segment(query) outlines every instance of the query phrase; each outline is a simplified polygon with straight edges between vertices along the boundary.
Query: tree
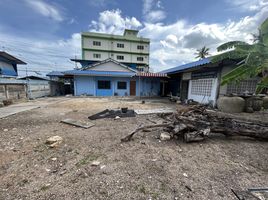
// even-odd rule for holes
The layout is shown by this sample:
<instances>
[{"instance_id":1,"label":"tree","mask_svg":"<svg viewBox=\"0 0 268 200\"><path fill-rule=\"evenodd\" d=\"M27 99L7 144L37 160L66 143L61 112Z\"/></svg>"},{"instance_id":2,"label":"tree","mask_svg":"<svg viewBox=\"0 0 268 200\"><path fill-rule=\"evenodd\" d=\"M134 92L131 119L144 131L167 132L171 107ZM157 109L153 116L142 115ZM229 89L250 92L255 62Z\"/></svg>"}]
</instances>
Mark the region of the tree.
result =
<instances>
[{"instance_id":1,"label":"tree","mask_svg":"<svg viewBox=\"0 0 268 200\"><path fill-rule=\"evenodd\" d=\"M258 76L262 77L257 85L256 92L258 95L263 89L268 87L268 17L261 25L259 29L259 34L254 36L254 44L249 44L245 42L241 41L233 41L225 43L221 45L217 48L218 52L227 51L223 53L212 57L212 62L218 62L227 59L240 60L238 61L242 61L237 64L237 67L222 77L222 81L221 84L223 85L234 81L238 82L245 79Z\"/></svg>"},{"instance_id":2,"label":"tree","mask_svg":"<svg viewBox=\"0 0 268 200\"><path fill-rule=\"evenodd\" d=\"M194 58L199 58L200 60L205 58L210 55L209 52L210 49L205 46L200 49L197 49L197 53L196 51L195 55L198 55Z\"/></svg>"}]
</instances>

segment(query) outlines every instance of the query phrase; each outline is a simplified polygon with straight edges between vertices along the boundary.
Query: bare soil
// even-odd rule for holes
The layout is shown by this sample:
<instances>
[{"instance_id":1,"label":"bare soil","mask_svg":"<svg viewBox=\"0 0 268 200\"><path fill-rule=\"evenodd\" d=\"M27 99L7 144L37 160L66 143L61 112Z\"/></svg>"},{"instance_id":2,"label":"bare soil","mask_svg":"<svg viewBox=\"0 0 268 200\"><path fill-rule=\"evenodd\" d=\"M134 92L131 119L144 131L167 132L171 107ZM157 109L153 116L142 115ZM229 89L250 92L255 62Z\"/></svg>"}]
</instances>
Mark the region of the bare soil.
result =
<instances>
[{"instance_id":1,"label":"bare soil","mask_svg":"<svg viewBox=\"0 0 268 200\"><path fill-rule=\"evenodd\" d=\"M89 129L83 129L60 123L61 119L70 118L86 121L88 116L107 108L112 109L123 107L138 109L167 108L182 108L178 104L171 103L164 99L151 99L142 104L140 100L136 100L129 98L66 98L57 98L56 103L33 110L17 114L0 120L0 199L83 199L111 199L115 200L124 199L188 199L205 200L236 199L232 194L231 189L243 190L254 187L266 187L268 182L268 143L248 138L228 138L218 135L203 142L186 144L179 140L162 141L158 139L161 129L157 129L150 132L142 132L134 136L133 140L127 143L121 143L120 139L125 136L141 124L150 124L154 121L159 123L163 120L156 115L142 115L132 118L122 118L118 120L110 119L101 119L93 121L96 125ZM45 143L47 138L56 135L61 136L64 141L56 148L49 148ZM92 166L91 163L96 160L100 162L100 166Z\"/></svg>"}]
</instances>

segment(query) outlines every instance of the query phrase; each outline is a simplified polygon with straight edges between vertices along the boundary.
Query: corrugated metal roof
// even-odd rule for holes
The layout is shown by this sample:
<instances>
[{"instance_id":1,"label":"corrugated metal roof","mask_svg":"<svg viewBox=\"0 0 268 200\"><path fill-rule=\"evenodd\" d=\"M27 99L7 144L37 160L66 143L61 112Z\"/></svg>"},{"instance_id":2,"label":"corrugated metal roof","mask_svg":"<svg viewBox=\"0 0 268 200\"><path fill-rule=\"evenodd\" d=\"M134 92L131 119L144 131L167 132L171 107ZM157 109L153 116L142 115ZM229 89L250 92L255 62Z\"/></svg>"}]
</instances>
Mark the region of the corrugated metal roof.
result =
<instances>
[{"instance_id":1,"label":"corrugated metal roof","mask_svg":"<svg viewBox=\"0 0 268 200\"><path fill-rule=\"evenodd\" d=\"M176 67L161 71L160 73L165 73L169 74L174 73L185 70L186 69L192 68L202 65L207 64L211 62L211 59L209 58L204 58L204 59L189 63L182 65Z\"/></svg>"},{"instance_id":2,"label":"corrugated metal roof","mask_svg":"<svg viewBox=\"0 0 268 200\"><path fill-rule=\"evenodd\" d=\"M58 71L53 71L49 73L45 76L64 76L64 74L62 72Z\"/></svg>"},{"instance_id":3,"label":"corrugated metal roof","mask_svg":"<svg viewBox=\"0 0 268 200\"><path fill-rule=\"evenodd\" d=\"M131 72L126 72L110 71L104 71L88 70L71 70L63 72L65 75L79 75L96 76L105 76L122 77L131 77L135 75L137 73Z\"/></svg>"},{"instance_id":4,"label":"corrugated metal roof","mask_svg":"<svg viewBox=\"0 0 268 200\"><path fill-rule=\"evenodd\" d=\"M0 51L0 56L16 64L28 64L23 61L3 51Z\"/></svg>"}]
</instances>

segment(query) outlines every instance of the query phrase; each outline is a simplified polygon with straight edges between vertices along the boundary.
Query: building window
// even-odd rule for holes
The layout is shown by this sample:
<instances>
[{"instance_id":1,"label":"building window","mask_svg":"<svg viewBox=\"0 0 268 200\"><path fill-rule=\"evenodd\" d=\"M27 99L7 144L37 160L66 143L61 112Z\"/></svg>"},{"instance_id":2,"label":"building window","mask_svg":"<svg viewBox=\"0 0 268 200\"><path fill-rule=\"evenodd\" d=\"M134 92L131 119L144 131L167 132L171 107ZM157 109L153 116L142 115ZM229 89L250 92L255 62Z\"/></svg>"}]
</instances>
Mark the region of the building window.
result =
<instances>
[{"instance_id":1,"label":"building window","mask_svg":"<svg viewBox=\"0 0 268 200\"><path fill-rule=\"evenodd\" d=\"M137 49L140 50L144 50L144 46L142 45L137 45Z\"/></svg>"},{"instance_id":2,"label":"building window","mask_svg":"<svg viewBox=\"0 0 268 200\"><path fill-rule=\"evenodd\" d=\"M101 54L95 54L94 52L93 57L94 58L101 58Z\"/></svg>"},{"instance_id":3,"label":"building window","mask_svg":"<svg viewBox=\"0 0 268 200\"><path fill-rule=\"evenodd\" d=\"M93 41L93 46L101 46L101 42L99 41Z\"/></svg>"},{"instance_id":4,"label":"building window","mask_svg":"<svg viewBox=\"0 0 268 200\"><path fill-rule=\"evenodd\" d=\"M104 80L106 81L98 81L98 89L111 89L111 82L109 81Z\"/></svg>"},{"instance_id":5,"label":"building window","mask_svg":"<svg viewBox=\"0 0 268 200\"><path fill-rule=\"evenodd\" d=\"M142 57L137 57L137 61L143 61L145 59Z\"/></svg>"},{"instance_id":6,"label":"building window","mask_svg":"<svg viewBox=\"0 0 268 200\"><path fill-rule=\"evenodd\" d=\"M117 48L124 48L124 44L122 43L117 43Z\"/></svg>"},{"instance_id":7,"label":"building window","mask_svg":"<svg viewBox=\"0 0 268 200\"><path fill-rule=\"evenodd\" d=\"M123 90L127 89L127 82L118 82L117 85L117 89L119 89Z\"/></svg>"},{"instance_id":8,"label":"building window","mask_svg":"<svg viewBox=\"0 0 268 200\"><path fill-rule=\"evenodd\" d=\"M117 56L117 60L124 60L124 56L118 55Z\"/></svg>"}]
</instances>

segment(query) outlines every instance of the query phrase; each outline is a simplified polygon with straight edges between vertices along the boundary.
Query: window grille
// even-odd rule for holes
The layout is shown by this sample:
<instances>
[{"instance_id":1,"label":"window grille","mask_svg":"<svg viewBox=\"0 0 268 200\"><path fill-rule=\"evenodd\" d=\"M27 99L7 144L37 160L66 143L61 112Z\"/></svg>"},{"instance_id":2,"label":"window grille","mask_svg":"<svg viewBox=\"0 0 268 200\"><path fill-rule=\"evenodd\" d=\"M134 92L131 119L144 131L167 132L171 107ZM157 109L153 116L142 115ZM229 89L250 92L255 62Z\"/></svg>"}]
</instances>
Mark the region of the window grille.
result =
<instances>
[{"instance_id":1,"label":"window grille","mask_svg":"<svg viewBox=\"0 0 268 200\"><path fill-rule=\"evenodd\" d=\"M213 83L213 79L199 79L197 80L192 80L191 93L192 95L207 96L211 96L211 94Z\"/></svg>"},{"instance_id":2,"label":"window grille","mask_svg":"<svg viewBox=\"0 0 268 200\"><path fill-rule=\"evenodd\" d=\"M235 93L237 94L241 94L247 91L250 93L254 93L257 85L257 80L244 80L239 83L233 83L227 84L227 94Z\"/></svg>"}]
</instances>

